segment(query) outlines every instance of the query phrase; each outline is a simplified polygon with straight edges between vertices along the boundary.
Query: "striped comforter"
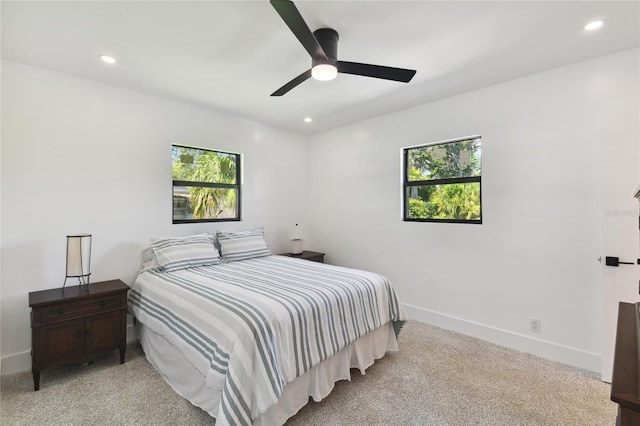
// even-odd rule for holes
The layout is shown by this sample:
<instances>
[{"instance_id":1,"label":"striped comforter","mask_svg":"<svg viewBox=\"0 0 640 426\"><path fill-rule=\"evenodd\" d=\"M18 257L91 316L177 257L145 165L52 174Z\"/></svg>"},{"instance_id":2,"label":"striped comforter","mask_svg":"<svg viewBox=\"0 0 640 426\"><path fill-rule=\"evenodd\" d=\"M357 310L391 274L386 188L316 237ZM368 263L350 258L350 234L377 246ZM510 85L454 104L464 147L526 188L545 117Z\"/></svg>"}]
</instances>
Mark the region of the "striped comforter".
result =
<instances>
[{"instance_id":1,"label":"striped comforter","mask_svg":"<svg viewBox=\"0 0 640 426\"><path fill-rule=\"evenodd\" d=\"M280 256L268 256L259 258L169 272L147 271L140 274L132 287L129 298L130 312L141 322L164 337L184 354L191 364L203 374L209 387L221 393L216 421L217 425L236 424L249 424L277 402L286 384L357 339L390 321L401 322L407 318L389 281L379 274Z\"/></svg>"}]
</instances>

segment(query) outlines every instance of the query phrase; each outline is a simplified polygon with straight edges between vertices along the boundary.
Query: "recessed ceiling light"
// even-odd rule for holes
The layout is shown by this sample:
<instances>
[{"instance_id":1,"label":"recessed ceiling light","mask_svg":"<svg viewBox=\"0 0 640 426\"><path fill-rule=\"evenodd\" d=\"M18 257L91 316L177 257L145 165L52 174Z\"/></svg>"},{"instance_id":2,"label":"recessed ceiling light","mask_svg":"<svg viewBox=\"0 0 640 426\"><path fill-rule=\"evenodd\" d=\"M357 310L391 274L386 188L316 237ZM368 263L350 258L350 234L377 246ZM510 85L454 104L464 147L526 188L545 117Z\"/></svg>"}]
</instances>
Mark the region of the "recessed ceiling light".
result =
<instances>
[{"instance_id":1,"label":"recessed ceiling light","mask_svg":"<svg viewBox=\"0 0 640 426\"><path fill-rule=\"evenodd\" d=\"M310 117L306 117L305 119L304 117L304 122L308 123L312 122L312 118Z\"/></svg>"},{"instance_id":2,"label":"recessed ceiling light","mask_svg":"<svg viewBox=\"0 0 640 426\"><path fill-rule=\"evenodd\" d=\"M592 31L602 27L602 26L604 22L603 20L595 20L585 25L584 29L588 31Z\"/></svg>"},{"instance_id":3,"label":"recessed ceiling light","mask_svg":"<svg viewBox=\"0 0 640 426\"><path fill-rule=\"evenodd\" d=\"M116 63L116 59L110 56L106 55L100 55L99 58L104 62L110 64L114 64Z\"/></svg>"}]
</instances>

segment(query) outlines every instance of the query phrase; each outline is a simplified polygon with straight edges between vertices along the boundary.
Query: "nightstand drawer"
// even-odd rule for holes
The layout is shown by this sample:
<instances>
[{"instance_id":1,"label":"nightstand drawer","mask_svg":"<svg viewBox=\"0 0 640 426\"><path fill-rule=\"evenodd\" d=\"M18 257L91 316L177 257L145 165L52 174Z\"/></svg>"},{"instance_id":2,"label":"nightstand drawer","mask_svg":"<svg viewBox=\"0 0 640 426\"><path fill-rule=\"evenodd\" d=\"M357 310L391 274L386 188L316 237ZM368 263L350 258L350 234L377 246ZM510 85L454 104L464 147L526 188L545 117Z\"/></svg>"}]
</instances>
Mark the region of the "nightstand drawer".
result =
<instances>
[{"instance_id":1,"label":"nightstand drawer","mask_svg":"<svg viewBox=\"0 0 640 426\"><path fill-rule=\"evenodd\" d=\"M34 323L38 323L42 324L59 321L110 311L116 309L120 309L124 308L126 299L120 295L112 295L108 297L77 301L73 303L64 303L54 304L34 310Z\"/></svg>"}]
</instances>

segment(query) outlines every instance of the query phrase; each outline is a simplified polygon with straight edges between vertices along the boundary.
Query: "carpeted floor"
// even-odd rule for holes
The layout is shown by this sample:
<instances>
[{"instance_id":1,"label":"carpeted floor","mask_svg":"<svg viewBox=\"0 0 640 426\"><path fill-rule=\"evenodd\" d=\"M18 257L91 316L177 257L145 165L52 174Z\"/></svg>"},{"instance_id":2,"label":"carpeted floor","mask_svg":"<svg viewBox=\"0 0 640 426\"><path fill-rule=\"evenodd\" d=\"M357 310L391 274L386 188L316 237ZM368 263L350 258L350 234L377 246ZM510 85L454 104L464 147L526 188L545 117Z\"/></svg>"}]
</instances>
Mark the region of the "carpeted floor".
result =
<instances>
[{"instance_id":1,"label":"carpeted floor","mask_svg":"<svg viewBox=\"0 0 640 426\"><path fill-rule=\"evenodd\" d=\"M602 426L615 424L616 405L609 400L610 385L600 381L596 374L549 361L428 325L413 321L406 324L400 335L400 352L388 354L369 368L365 377L355 371L352 380L339 382L331 394L320 403L312 402L288 421L286 425L505 425ZM126 364L119 365L116 352L85 366L68 366L42 371L40 391L34 393L31 373L21 373L2 377L0 391L0 425L213 425L211 417L174 393L146 360L139 345L133 344L128 346Z\"/></svg>"}]
</instances>

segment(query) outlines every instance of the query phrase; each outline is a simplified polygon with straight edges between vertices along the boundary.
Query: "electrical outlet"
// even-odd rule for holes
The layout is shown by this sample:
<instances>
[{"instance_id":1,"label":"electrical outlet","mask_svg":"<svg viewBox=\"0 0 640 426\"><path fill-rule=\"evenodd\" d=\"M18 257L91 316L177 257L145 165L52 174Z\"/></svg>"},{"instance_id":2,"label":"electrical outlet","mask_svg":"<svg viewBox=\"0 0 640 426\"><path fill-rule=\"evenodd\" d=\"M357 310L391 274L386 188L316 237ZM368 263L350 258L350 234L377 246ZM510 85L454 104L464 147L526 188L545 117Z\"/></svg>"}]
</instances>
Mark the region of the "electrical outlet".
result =
<instances>
[{"instance_id":1,"label":"electrical outlet","mask_svg":"<svg viewBox=\"0 0 640 426\"><path fill-rule=\"evenodd\" d=\"M531 318L530 319L530 331L538 333L542 332L541 331L541 322L539 319Z\"/></svg>"}]
</instances>

